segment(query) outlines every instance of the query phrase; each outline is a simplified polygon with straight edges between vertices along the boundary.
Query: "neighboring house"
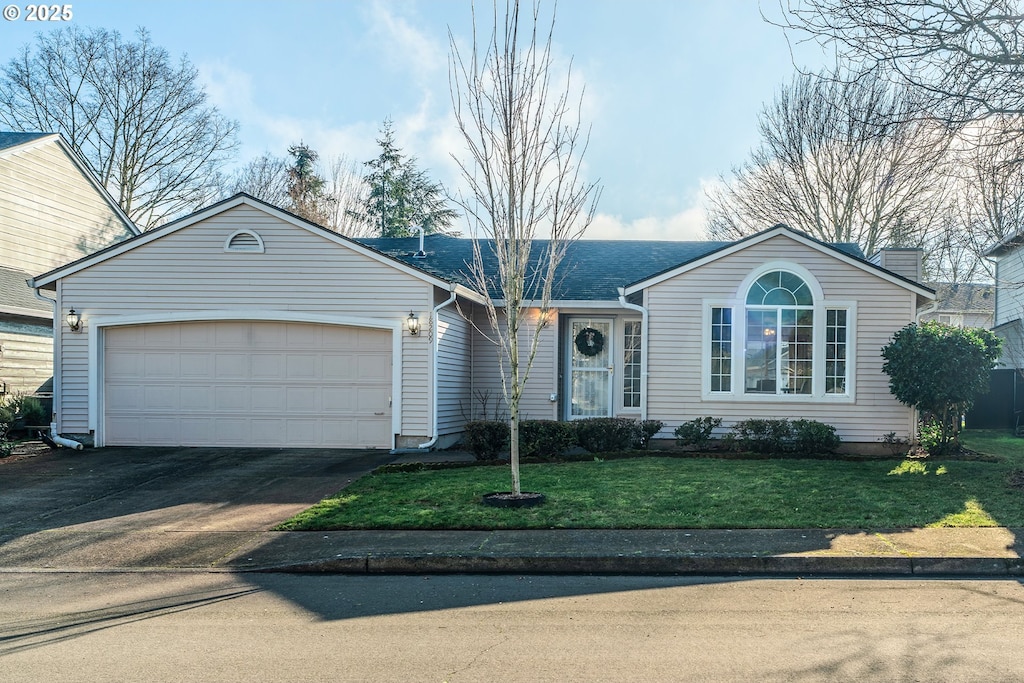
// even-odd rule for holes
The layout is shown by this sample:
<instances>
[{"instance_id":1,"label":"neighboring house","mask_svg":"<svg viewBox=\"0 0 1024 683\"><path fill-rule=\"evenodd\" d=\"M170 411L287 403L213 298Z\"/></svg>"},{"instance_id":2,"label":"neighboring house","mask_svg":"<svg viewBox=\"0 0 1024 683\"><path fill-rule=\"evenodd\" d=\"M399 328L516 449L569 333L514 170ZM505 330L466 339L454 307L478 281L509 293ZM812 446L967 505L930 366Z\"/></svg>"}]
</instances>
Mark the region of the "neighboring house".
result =
<instances>
[{"instance_id":1,"label":"neighboring house","mask_svg":"<svg viewBox=\"0 0 1024 683\"><path fill-rule=\"evenodd\" d=\"M964 283L926 283L937 292L933 310L930 306L920 317L921 321L933 320L945 324L957 327L973 327L989 329L993 326L995 301L995 284Z\"/></svg>"},{"instance_id":2,"label":"neighboring house","mask_svg":"<svg viewBox=\"0 0 1024 683\"><path fill-rule=\"evenodd\" d=\"M422 255L417 238L351 240L245 195L240 195L35 278L33 285L57 298L62 318L72 306L83 316L80 331L59 326L60 388L56 408L60 433L92 438L97 445L295 446L391 448L449 444L459 437L468 418L483 417L483 398L502 395L497 352L488 338L481 295L470 286L471 241L439 235L426 236ZM781 225L736 242L579 241L571 246L555 287L555 323L547 325L521 407L526 418L562 420L611 415L663 420L667 439L680 423L704 415L723 417L726 425L750 417L805 417L831 423L846 442L877 442L889 431L906 438L914 434L914 412L891 397L879 350L934 297L931 289L865 260L855 245L828 245Z\"/></svg>"},{"instance_id":3,"label":"neighboring house","mask_svg":"<svg viewBox=\"0 0 1024 683\"><path fill-rule=\"evenodd\" d=\"M32 276L137 234L137 230L62 137L56 134L0 132L0 395L18 392L46 397L51 390L50 379L53 373L53 304L39 299L26 283Z\"/></svg>"},{"instance_id":4,"label":"neighboring house","mask_svg":"<svg viewBox=\"0 0 1024 683\"><path fill-rule=\"evenodd\" d=\"M985 256L995 263L995 291L994 318L992 329L1003 341L1003 350L1000 365L1005 368L1024 368L1024 231L1004 239L985 252Z\"/></svg>"}]
</instances>

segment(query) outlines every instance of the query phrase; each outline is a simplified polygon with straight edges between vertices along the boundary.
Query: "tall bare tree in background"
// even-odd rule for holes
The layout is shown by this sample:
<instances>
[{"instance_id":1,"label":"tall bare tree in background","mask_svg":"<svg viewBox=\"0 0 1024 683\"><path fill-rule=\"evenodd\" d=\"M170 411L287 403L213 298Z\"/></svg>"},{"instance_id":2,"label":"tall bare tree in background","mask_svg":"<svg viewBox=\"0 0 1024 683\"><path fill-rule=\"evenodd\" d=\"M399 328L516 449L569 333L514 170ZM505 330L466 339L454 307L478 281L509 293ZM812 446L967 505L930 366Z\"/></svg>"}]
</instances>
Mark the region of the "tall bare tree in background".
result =
<instances>
[{"instance_id":1,"label":"tall bare tree in background","mask_svg":"<svg viewBox=\"0 0 1024 683\"><path fill-rule=\"evenodd\" d=\"M537 3L522 17L519 2L508 0L503 5L495 1L493 31L485 43L477 38L475 11L472 52L466 56L451 36L451 91L457 124L466 143L469 159L459 163L470 196L459 198L475 239L472 277L479 291L485 294L491 337L497 345L505 398L511 421L510 452L513 494L521 495L519 468L519 436L520 404L545 326L549 323L551 297L557 269L571 243L580 237L593 218L600 191L596 184L582 179L580 166L589 138L580 121L581 102L571 96L569 73L557 81L551 46L555 21L553 10L544 28Z\"/></svg>"},{"instance_id":2,"label":"tall bare tree in background","mask_svg":"<svg viewBox=\"0 0 1024 683\"><path fill-rule=\"evenodd\" d=\"M207 100L195 67L184 57L175 62L163 48L153 45L147 32L140 28L132 42L116 32L103 29L83 29L73 27L38 33L34 44L27 45L3 69L0 78L0 123L16 131L60 132L115 198L128 216L142 228L149 228L179 214L201 206L217 194L220 172L235 151L237 124L221 115Z\"/></svg>"},{"instance_id":3,"label":"tall bare tree in background","mask_svg":"<svg viewBox=\"0 0 1024 683\"><path fill-rule=\"evenodd\" d=\"M928 109L933 115L958 124L991 116L1024 114L1024 90L1020 87L1024 72L1024 11L1019 0L780 0L783 16L779 22L798 40L810 39L837 53L840 60L857 74L869 71L883 74L891 80L906 85L928 100Z\"/></svg>"},{"instance_id":4,"label":"tall bare tree in background","mask_svg":"<svg viewBox=\"0 0 1024 683\"><path fill-rule=\"evenodd\" d=\"M313 164L301 171L297 169L299 148L309 146L297 145L290 148L291 160L267 153L253 159L236 171L225 185L221 194L229 196L239 192L244 192L265 202L292 212L341 234L352 237L373 235L373 228L362 223L355 214L355 209L363 205L367 192L357 164L345 155L337 155L323 161L314 151ZM321 180L318 197L311 197L295 184L296 176L313 174Z\"/></svg>"},{"instance_id":5,"label":"tall bare tree in background","mask_svg":"<svg viewBox=\"0 0 1024 683\"><path fill-rule=\"evenodd\" d=\"M759 120L762 142L745 163L708 194L708 234L721 239L736 239L782 222L827 242L854 242L868 255L884 246L922 246L948 206L942 175L952 137L946 129L929 120L913 116L919 106L906 90L893 88L873 75L855 79L804 74L779 90L774 101L763 110Z\"/></svg>"}]
</instances>

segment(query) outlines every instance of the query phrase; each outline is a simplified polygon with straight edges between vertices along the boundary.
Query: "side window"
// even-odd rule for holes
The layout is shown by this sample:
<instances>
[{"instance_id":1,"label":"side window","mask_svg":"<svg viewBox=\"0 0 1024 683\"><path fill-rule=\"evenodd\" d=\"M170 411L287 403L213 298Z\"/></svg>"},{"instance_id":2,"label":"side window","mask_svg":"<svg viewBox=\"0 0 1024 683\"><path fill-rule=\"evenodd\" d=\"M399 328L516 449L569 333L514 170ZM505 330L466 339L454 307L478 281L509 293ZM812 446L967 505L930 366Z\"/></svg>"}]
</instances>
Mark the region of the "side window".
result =
<instances>
[{"instance_id":1,"label":"side window","mask_svg":"<svg viewBox=\"0 0 1024 683\"><path fill-rule=\"evenodd\" d=\"M732 308L711 308L710 383L711 392L729 392L733 389L731 383L732 375Z\"/></svg>"},{"instance_id":2,"label":"side window","mask_svg":"<svg viewBox=\"0 0 1024 683\"><path fill-rule=\"evenodd\" d=\"M640 408L641 404L641 321L624 321L623 381L623 408Z\"/></svg>"}]
</instances>

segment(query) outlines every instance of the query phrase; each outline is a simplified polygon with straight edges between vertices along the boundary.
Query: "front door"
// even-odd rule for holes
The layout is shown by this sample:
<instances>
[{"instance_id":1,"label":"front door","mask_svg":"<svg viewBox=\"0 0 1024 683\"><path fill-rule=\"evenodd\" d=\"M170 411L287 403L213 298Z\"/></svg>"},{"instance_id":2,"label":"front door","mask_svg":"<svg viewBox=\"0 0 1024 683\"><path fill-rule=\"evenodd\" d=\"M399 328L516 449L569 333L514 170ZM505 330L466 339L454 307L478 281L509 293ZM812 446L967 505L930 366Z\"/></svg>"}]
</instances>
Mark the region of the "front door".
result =
<instances>
[{"instance_id":1,"label":"front door","mask_svg":"<svg viewBox=\"0 0 1024 683\"><path fill-rule=\"evenodd\" d=\"M568 419L607 417L612 415L613 348L612 319L570 318L567 358L570 362L567 414Z\"/></svg>"}]
</instances>

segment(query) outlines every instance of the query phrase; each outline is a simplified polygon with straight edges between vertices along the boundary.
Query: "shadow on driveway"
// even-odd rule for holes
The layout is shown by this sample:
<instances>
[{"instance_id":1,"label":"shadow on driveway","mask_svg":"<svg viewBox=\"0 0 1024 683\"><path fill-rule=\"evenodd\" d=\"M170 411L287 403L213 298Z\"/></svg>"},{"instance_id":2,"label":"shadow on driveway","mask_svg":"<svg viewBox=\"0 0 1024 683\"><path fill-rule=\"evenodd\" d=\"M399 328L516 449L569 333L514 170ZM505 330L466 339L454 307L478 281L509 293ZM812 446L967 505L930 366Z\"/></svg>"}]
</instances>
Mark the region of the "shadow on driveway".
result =
<instances>
[{"instance_id":1,"label":"shadow on driveway","mask_svg":"<svg viewBox=\"0 0 1024 683\"><path fill-rule=\"evenodd\" d=\"M62 451L5 465L0 471L0 567L208 566L258 532L265 531L394 458L387 450L189 448L106 448L80 452Z\"/></svg>"}]
</instances>

